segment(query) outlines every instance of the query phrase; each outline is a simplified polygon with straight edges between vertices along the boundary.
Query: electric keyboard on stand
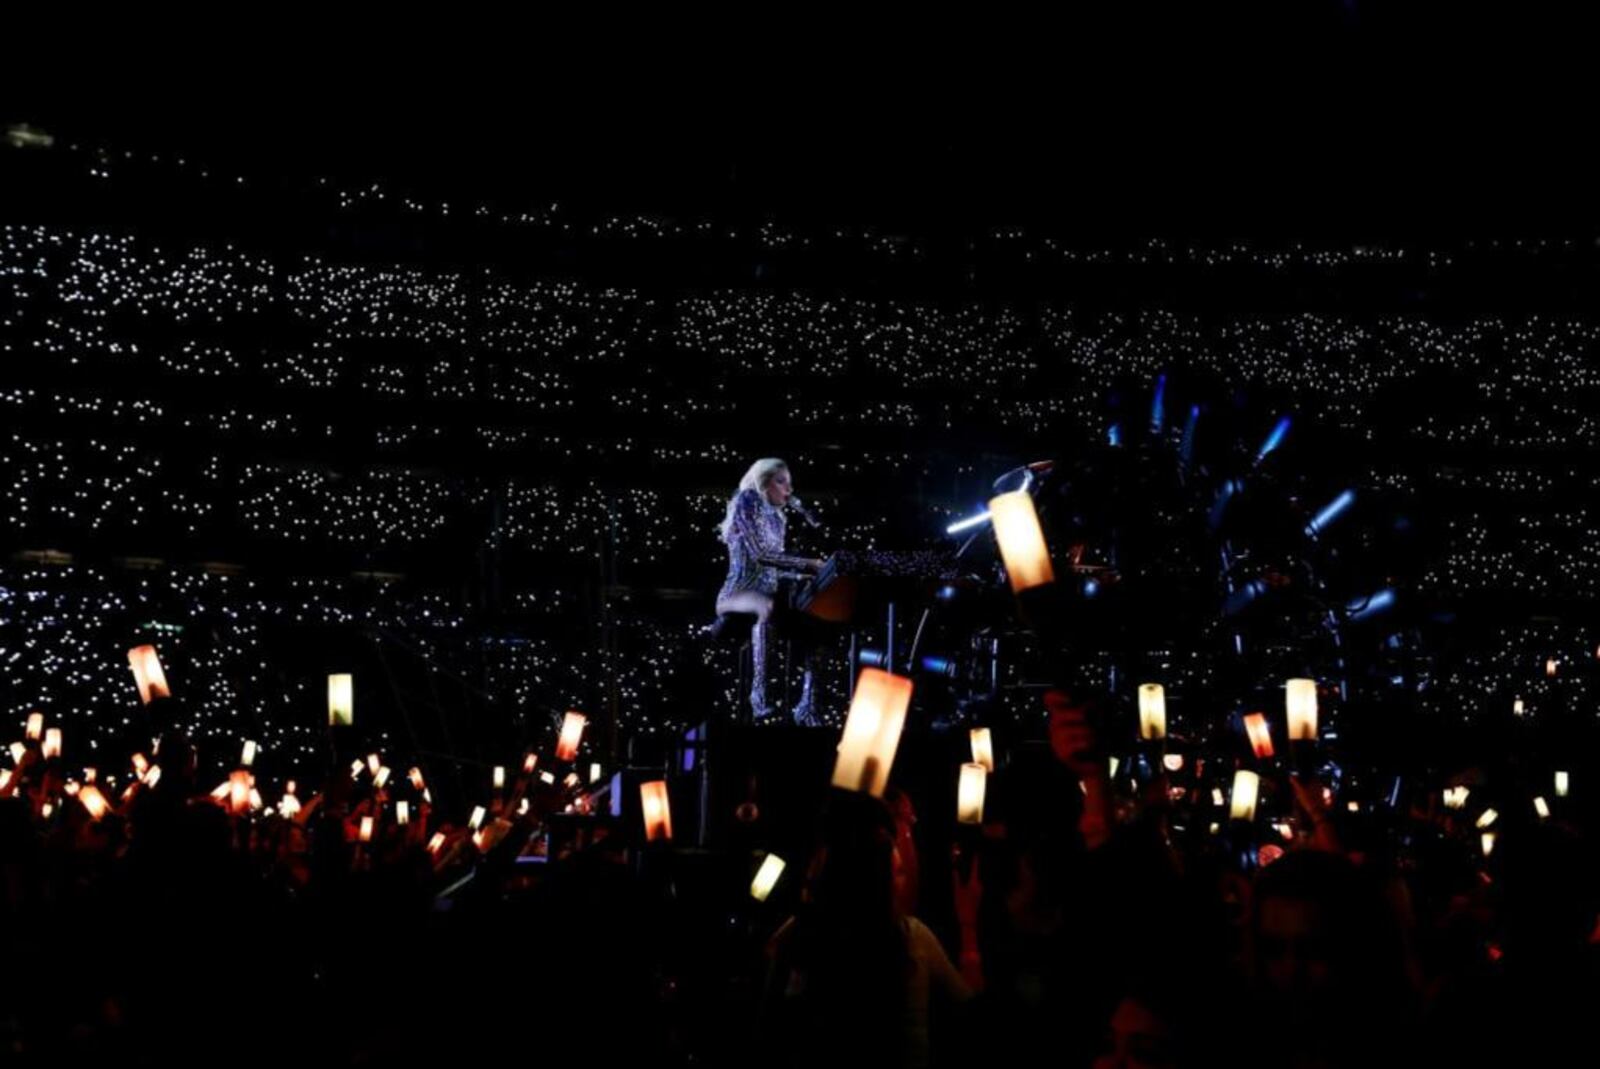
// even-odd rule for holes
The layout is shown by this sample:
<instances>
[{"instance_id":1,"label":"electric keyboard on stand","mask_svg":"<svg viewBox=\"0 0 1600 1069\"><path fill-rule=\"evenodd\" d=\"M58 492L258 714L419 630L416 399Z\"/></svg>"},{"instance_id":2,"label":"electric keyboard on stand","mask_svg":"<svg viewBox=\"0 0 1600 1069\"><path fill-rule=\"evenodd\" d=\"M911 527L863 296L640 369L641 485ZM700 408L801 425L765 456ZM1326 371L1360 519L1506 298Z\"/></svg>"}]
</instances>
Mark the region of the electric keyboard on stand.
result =
<instances>
[{"instance_id":1,"label":"electric keyboard on stand","mask_svg":"<svg viewBox=\"0 0 1600 1069\"><path fill-rule=\"evenodd\" d=\"M869 628L885 637L881 666L899 671L896 655L896 607L929 604L942 586L958 579L961 570L953 550L880 551L840 550L820 563L804 558L774 556L761 558L763 564L786 571L816 573L793 587L787 605L790 615L813 620L813 627L838 628L849 634L846 672L854 687L860 642Z\"/></svg>"},{"instance_id":2,"label":"electric keyboard on stand","mask_svg":"<svg viewBox=\"0 0 1600 1069\"><path fill-rule=\"evenodd\" d=\"M841 550L830 556L815 576L796 589L792 605L795 610L832 623L848 623L860 615L899 601L913 601L933 594L941 585L957 578L960 573L954 551L938 550Z\"/></svg>"},{"instance_id":3,"label":"electric keyboard on stand","mask_svg":"<svg viewBox=\"0 0 1600 1069\"><path fill-rule=\"evenodd\" d=\"M826 563L809 558L783 554L769 554L759 557L759 563L783 572L809 576L817 572L819 567Z\"/></svg>"}]
</instances>

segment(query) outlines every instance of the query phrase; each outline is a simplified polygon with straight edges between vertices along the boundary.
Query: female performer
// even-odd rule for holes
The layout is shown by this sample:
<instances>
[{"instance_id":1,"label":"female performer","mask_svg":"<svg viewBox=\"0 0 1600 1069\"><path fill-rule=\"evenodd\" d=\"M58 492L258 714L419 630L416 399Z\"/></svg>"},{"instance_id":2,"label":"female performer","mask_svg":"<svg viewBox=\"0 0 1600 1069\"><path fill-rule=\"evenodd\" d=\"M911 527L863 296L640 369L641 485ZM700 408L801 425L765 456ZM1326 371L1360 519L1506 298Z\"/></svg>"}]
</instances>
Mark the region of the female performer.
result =
<instances>
[{"instance_id":1,"label":"female performer","mask_svg":"<svg viewBox=\"0 0 1600 1069\"><path fill-rule=\"evenodd\" d=\"M720 533L729 553L729 572L716 600L717 614L748 613L757 617L752 632L753 683L750 698L753 716L759 720L772 714L766 695L772 615L779 579L788 574L763 561L784 553L786 526L785 507L792 496L791 475L784 461L774 457L757 460L742 477L736 494L730 499ZM808 659L799 700L792 711L794 722L807 726L821 724L813 709L813 672Z\"/></svg>"}]
</instances>

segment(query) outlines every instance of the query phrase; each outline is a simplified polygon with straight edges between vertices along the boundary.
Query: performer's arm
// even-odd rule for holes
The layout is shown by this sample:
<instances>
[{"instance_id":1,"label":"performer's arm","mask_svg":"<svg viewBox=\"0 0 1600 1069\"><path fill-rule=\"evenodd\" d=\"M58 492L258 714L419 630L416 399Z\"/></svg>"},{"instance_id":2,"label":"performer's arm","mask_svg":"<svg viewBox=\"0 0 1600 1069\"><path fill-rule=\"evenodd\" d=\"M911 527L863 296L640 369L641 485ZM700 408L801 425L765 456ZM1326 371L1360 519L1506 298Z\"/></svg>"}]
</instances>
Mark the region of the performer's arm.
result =
<instances>
[{"instance_id":1,"label":"performer's arm","mask_svg":"<svg viewBox=\"0 0 1600 1069\"><path fill-rule=\"evenodd\" d=\"M754 558L759 559L764 556L782 552L782 546L776 538L764 534L759 514L761 506L760 494L753 490L741 491L736 501L731 532L732 536L740 541Z\"/></svg>"}]
</instances>

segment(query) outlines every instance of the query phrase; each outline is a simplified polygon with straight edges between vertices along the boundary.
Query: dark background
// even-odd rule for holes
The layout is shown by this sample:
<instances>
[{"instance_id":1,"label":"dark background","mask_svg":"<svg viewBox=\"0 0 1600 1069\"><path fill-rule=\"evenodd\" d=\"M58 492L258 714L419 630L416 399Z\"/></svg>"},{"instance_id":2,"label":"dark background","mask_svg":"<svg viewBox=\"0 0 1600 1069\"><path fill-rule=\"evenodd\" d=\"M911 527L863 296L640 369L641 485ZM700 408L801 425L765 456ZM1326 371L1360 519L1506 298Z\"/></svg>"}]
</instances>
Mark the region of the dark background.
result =
<instances>
[{"instance_id":1,"label":"dark background","mask_svg":"<svg viewBox=\"0 0 1600 1069\"><path fill-rule=\"evenodd\" d=\"M8 550L74 553L69 599L89 605L103 588L134 592L90 659L157 619L198 618L191 589L149 595L127 558L156 558L158 583L211 562L260 587L254 598L305 618L242 638L223 626L194 641L194 687L221 674L249 699L205 699L220 738L282 722L315 725L320 672L359 660L390 725L409 702L451 752L491 749L568 704L608 706L638 730L691 718L717 685L690 638L721 578L715 506L755 455L785 454L833 529L813 547L923 544L1010 465L1099 443L1117 405L1143 406L1155 371L1226 417L1224 438L1247 450L1285 409L1300 412L1286 493L1303 513L1348 484L1363 486L1367 530L1404 518L1415 537L1363 546L1329 595L1342 601L1390 579L1405 585L1408 643L1471 670L1424 669L1406 699L1470 721L1540 687L1544 657L1592 654L1594 435L1576 416L1593 397L1517 354L1518 331L1577 320L1539 359L1592 367L1591 311L1598 257L1581 69L1561 53L1562 29L1439 7L1334 4L1108 14L1061 26L876 25L801 19L788 24L601 28L548 22L425 33L404 24L183 26L162 46L19 24L2 114L51 132L57 146L0 155L6 221L58 234L131 236L140 256L229 247L272 266L266 310L212 325L111 316L109 330L153 353L193 343L240 355L244 369L209 377L122 359L73 364L20 358L36 342L71 344L74 308L34 294L6 357L6 386L76 397L160 399L168 415L148 424L19 404L12 433L77 448L76 471L100 472L102 439L163 460L160 508L133 524L125 508L95 527L59 514L9 526ZM480 346L419 338L427 309L402 310L412 336L341 339L345 376L329 391L292 389L253 362L327 341L326 326L289 313L288 279L307 260L525 288L562 282L618 302L631 333L610 360L588 361L586 336L554 356L570 406L552 411L505 403ZM1373 390L1316 378L1334 350L1321 335L1274 343L1306 379L1192 357L1237 348L1241 322L1292 333L1309 318L1362 333L1355 363L1379 367L1392 356L1381 325L1394 317L1449 333L1452 351ZM827 300L870 312L819 344L848 354L832 373L728 344L711 353L675 333L697 299L736 303L785 350ZM969 349L926 357L938 368L972 368L978 352L998 356L987 382L911 375L874 357L885 322L902 354L930 353L904 309L968 336ZM403 498L371 487L420 479L434 492L406 521L437 516L428 537L386 537L378 524L323 538L331 497L383 515ZM292 538L250 518L250 466L323 480L285 507L309 517L309 533ZM572 517L557 541L489 538L518 480L557 495L530 515ZM116 655L73 682L83 709L127 690ZM1103 402L1027 425L1006 416L1016 403L1068 396ZM38 671L9 680L18 709L60 694L63 677ZM1487 538L1496 565L1429 578L1429 567ZM566 441L489 452L475 435L485 425ZM441 403L428 372L441 359L472 384L469 397ZM1584 709L1587 677L1564 677L1540 709ZM1059 330L1063 309L1094 339L1086 365ZM1450 443L1417 432L1430 415L1474 428ZM9 649L55 625L18 612ZM374 367L405 378L400 395L373 390ZM262 428L273 412L301 420L298 436ZM20 572L38 557L14 558L10 590L43 581ZM1167 312L1195 327L1187 342L1160 326ZM1360 401L1331 411L1318 396L1324 386ZM68 255L48 263L47 284L72 267ZM212 502L199 523L177 502ZM778 317L759 298L796 302Z\"/></svg>"}]
</instances>

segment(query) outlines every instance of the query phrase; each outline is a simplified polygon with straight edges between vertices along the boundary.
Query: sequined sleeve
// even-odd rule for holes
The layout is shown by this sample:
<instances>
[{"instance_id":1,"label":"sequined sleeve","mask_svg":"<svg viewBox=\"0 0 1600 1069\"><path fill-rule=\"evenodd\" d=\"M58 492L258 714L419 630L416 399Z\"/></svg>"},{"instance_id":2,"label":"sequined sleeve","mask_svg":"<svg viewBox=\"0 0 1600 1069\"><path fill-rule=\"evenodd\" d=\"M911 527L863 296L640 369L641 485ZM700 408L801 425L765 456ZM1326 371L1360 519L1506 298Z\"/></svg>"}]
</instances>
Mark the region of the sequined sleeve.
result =
<instances>
[{"instance_id":1,"label":"sequined sleeve","mask_svg":"<svg viewBox=\"0 0 1600 1069\"><path fill-rule=\"evenodd\" d=\"M744 490L736 498L733 520L729 535L729 543L739 542L752 561L758 561L764 556L782 553L784 546L780 527L770 522L763 522L761 499L758 491Z\"/></svg>"}]
</instances>

